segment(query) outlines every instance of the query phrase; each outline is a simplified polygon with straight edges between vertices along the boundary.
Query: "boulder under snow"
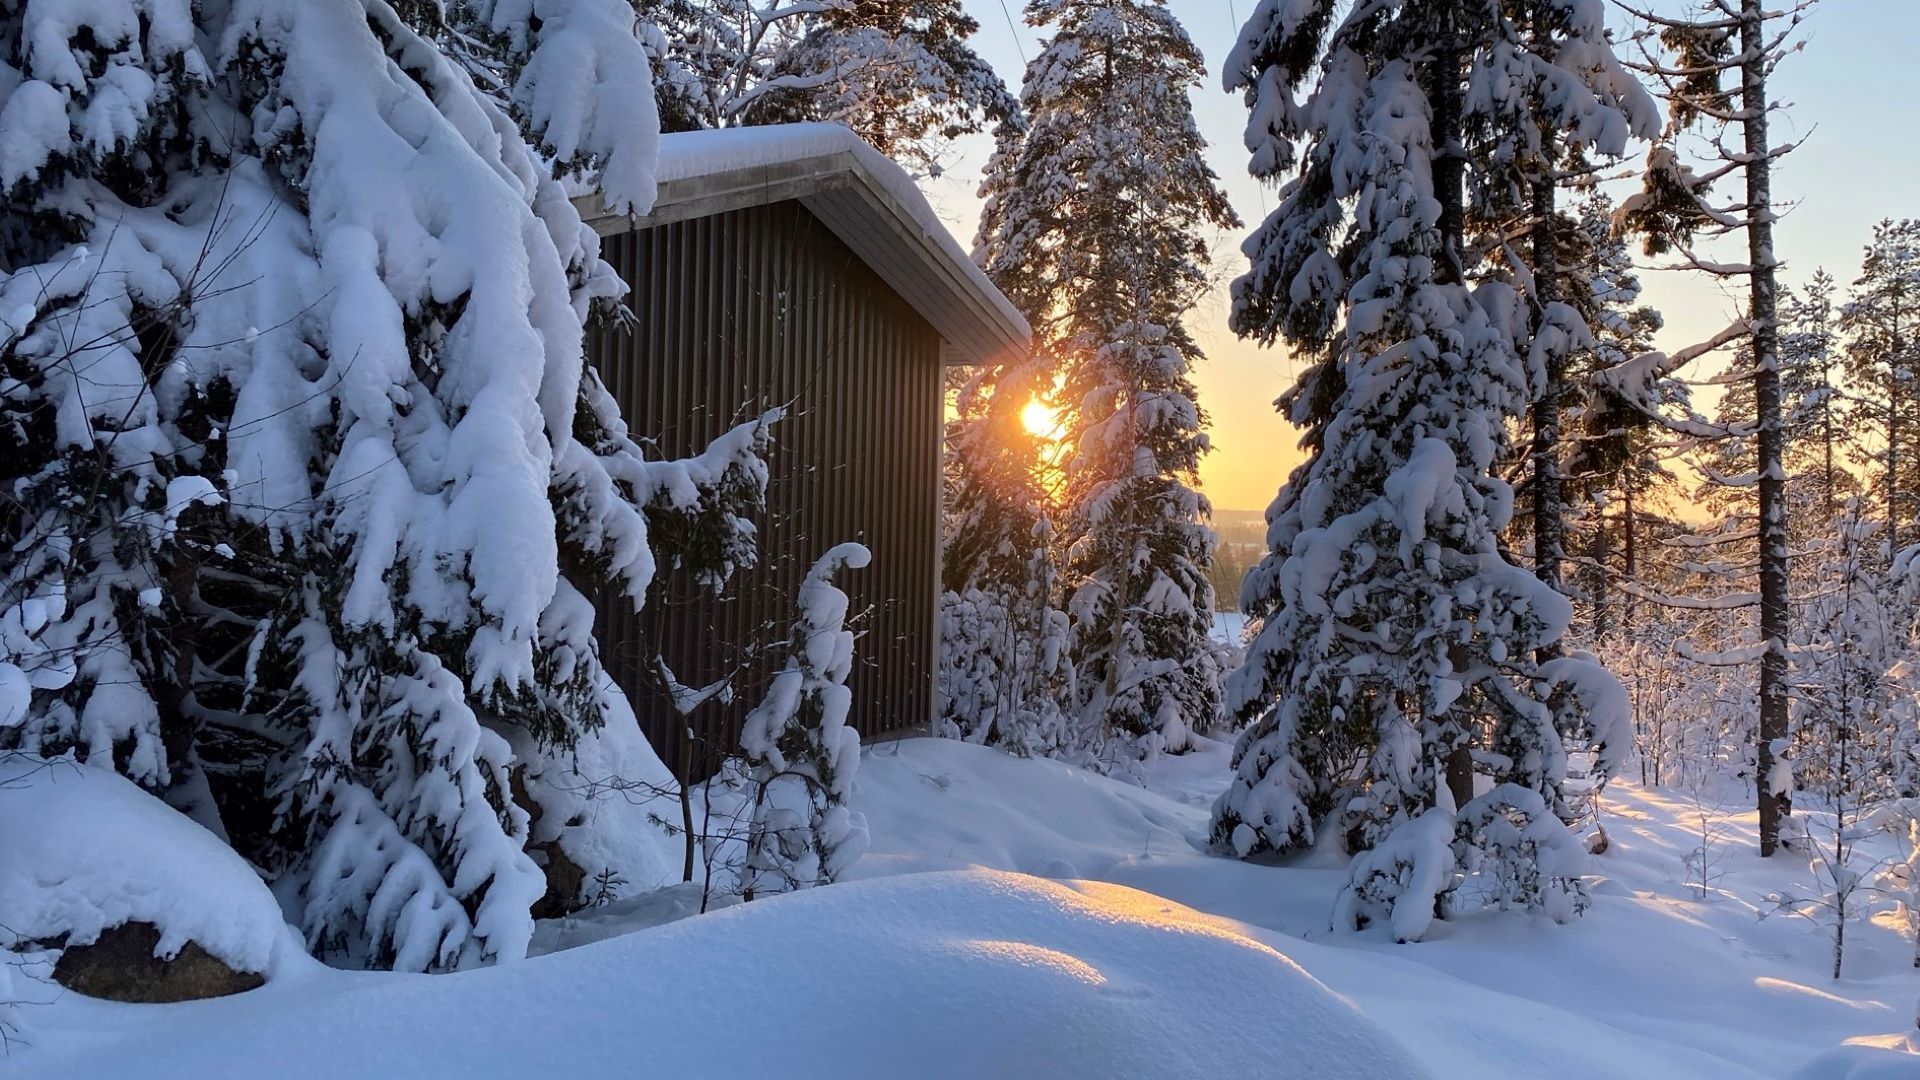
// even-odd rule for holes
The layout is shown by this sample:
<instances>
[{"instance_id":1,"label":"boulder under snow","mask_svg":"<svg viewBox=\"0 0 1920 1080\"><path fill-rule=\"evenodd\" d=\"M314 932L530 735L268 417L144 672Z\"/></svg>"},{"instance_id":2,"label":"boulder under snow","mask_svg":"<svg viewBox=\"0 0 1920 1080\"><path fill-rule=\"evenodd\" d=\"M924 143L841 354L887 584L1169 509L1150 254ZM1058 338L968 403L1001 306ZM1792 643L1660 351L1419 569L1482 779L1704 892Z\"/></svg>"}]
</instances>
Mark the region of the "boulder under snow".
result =
<instances>
[{"instance_id":1,"label":"boulder under snow","mask_svg":"<svg viewBox=\"0 0 1920 1080\"><path fill-rule=\"evenodd\" d=\"M74 762L12 752L0 758L0 949L19 951L45 945L63 950L53 978L71 990L121 1001L175 1001L224 995L259 986L288 930L276 899L254 870L217 836L115 772Z\"/></svg>"}]
</instances>

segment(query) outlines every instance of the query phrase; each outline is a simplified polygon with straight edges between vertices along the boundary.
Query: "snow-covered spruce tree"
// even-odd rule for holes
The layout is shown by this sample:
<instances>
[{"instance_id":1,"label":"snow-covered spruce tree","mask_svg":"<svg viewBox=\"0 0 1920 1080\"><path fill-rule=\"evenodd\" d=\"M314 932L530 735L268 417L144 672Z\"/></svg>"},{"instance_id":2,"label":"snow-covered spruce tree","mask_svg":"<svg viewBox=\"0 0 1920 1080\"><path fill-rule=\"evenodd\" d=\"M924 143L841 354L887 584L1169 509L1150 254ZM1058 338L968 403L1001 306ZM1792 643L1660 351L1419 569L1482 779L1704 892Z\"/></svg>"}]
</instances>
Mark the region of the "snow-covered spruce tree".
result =
<instances>
[{"instance_id":1,"label":"snow-covered spruce tree","mask_svg":"<svg viewBox=\"0 0 1920 1080\"><path fill-rule=\"evenodd\" d=\"M1857 849L1865 820L1897 797L1889 754L1898 744L1892 733L1915 728L1914 698L1899 676L1912 666L1912 619L1900 613L1886 570L1884 526L1867 518L1864 493L1848 498L1824 543L1802 555L1796 562L1820 561L1819 591L1798 615L1804 631L1796 636L1793 658L1796 683L1794 761L1796 789L1815 791L1833 818L1821 827L1793 831L1809 856L1812 889L1777 893L1770 897L1778 907L1828 925L1833 935L1833 978L1843 976L1848 924L1863 917L1875 887Z\"/></svg>"},{"instance_id":2,"label":"snow-covered spruce tree","mask_svg":"<svg viewBox=\"0 0 1920 1080\"><path fill-rule=\"evenodd\" d=\"M1627 700L1617 681L1585 658L1536 659L1567 631L1568 601L1503 557L1496 538L1512 517L1512 490L1490 472L1535 384L1517 342L1534 330L1516 289L1495 279L1472 285L1464 239L1467 188L1488 179L1485 160L1461 152L1466 126L1527 125L1610 156L1623 151L1631 123L1619 94L1626 81L1605 40L1601 5L1582 0L1548 3L1567 38L1550 53L1525 50L1505 6L1464 1L1359 5L1268 2L1256 8L1226 68L1226 86L1247 92L1254 175L1286 181L1278 208L1245 244L1252 270L1235 284L1234 328L1245 337L1285 340L1313 363L1281 403L1308 431L1309 455L1268 511L1271 554L1249 577L1244 599L1265 624L1229 685L1229 705L1252 724L1235 749L1235 776L1214 809L1214 842L1241 857L1308 845L1325 826L1359 850L1338 914L1351 925L1389 919L1398 938L1417 939L1466 873L1504 884L1497 900L1569 916L1585 895L1558 813L1565 756L1555 723L1557 694L1579 702L1610 756L1626 750ZM1491 792L1475 798L1476 774L1493 780Z\"/></svg>"},{"instance_id":3,"label":"snow-covered spruce tree","mask_svg":"<svg viewBox=\"0 0 1920 1080\"><path fill-rule=\"evenodd\" d=\"M1745 279L1749 298L1744 320L1729 331L1748 340L1754 411L1758 575L1759 711L1755 748L1760 852L1769 857L1778 845L1781 821L1792 810L1788 791L1770 785L1787 771L1775 768L1774 756L1790 736L1789 638L1790 630L1788 511L1785 484L1785 446L1779 366L1778 254L1773 237L1778 213L1771 186L1773 164L1796 147L1773 142L1769 122L1779 104L1768 99L1768 79L1781 60L1798 47L1794 32L1815 0L1770 11L1761 0L1705 0L1691 16L1675 18L1626 7L1654 31L1668 54L1643 68L1663 81L1671 115L1667 135L1649 153L1643 191L1621 204L1622 222L1644 237L1649 254L1677 251L1691 268L1720 279ZM1683 162L1675 144L1680 133L1699 125L1737 130L1738 139L1713 139L1714 168L1702 175ZM1746 241L1745 262L1728 263L1701 257L1692 249L1697 240L1739 235ZM1732 200L1716 204L1710 191L1715 181L1737 173L1744 189ZM1671 374L1684 363L1678 355L1657 374ZM1683 350L1697 357L1706 349Z\"/></svg>"},{"instance_id":4,"label":"snow-covered spruce tree","mask_svg":"<svg viewBox=\"0 0 1920 1080\"><path fill-rule=\"evenodd\" d=\"M1529 517L1535 575L1555 590L1563 589L1566 532L1563 421L1570 394L1569 365L1593 343L1593 330L1583 319L1594 305L1586 287L1598 252L1588 245L1605 242L1562 213L1562 187L1592 184L1594 147L1603 139L1624 150L1619 124L1644 139L1659 132L1659 115L1653 99L1619 64L1604 25L1604 11L1592 3L1475 0L1464 7L1485 9L1476 18L1500 22L1483 70L1467 86L1460 119L1462 148L1477 165L1467 175L1467 227L1525 299L1525 328L1516 328L1516 349L1527 361L1530 384L1528 468L1524 486L1532 508ZM1527 239L1523 253L1511 239L1523 228ZM1585 106L1585 98L1599 102L1600 112Z\"/></svg>"},{"instance_id":5,"label":"snow-covered spruce tree","mask_svg":"<svg viewBox=\"0 0 1920 1080\"><path fill-rule=\"evenodd\" d=\"M941 650L938 674L938 736L1001 747L1020 756L1077 757L1081 749L1065 713L1070 684L1066 614L1051 604L1046 583L1052 572L1036 565L1025 583L993 592L978 588L943 595L940 607ZM1033 541L1033 565L1048 559L1045 538Z\"/></svg>"},{"instance_id":6,"label":"snow-covered spruce tree","mask_svg":"<svg viewBox=\"0 0 1920 1080\"><path fill-rule=\"evenodd\" d=\"M1913 745L1917 705L1903 675L1912 667L1914 649L1913 622L1888 571L1884 525L1870 518L1865 494L1845 498L1841 511L1828 524L1827 535L1803 546L1802 562L1814 565L1800 609L1793 657L1796 683L1794 750L1796 789L1814 792L1827 806L1857 812L1889 799L1910 797L1911 763L1899 761Z\"/></svg>"},{"instance_id":7,"label":"snow-covered spruce tree","mask_svg":"<svg viewBox=\"0 0 1920 1080\"><path fill-rule=\"evenodd\" d=\"M986 174L979 248L983 266L1036 327L1036 349L1056 362L1066 459L1063 522L1079 727L1086 745L1110 767L1189 747L1193 730L1212 725L1218 711L1220 671L1209 638L1214 603L1209 568L1215 537L1206 520L1211 510L1197 489L1197 467L1208 445L1190 371L1202 354L1181 319L1207 286L1208 229L1239 224L1207 165L1188 94L1205 74L1203 58L1164 4L1133 0L1032 0L1026 21L1053 34L1027 70L1021 101L1030 122L1025 137L1002 139Z\"/></svg>"},{"instance_id":8,"label":"snow-covered spruce tree","mask_svg":"<svg viewBox=\"0 0 1920 1080\"><path fill-rule=\"evenodd\" d=\"M6 686L0 745L52 751L73 747L156 791L166 791L190 772L183 702L192 674L186 639L181 582L228 537L211 509L223 503L219 455L200 452L218 396L231 408L231 384L174 384L171 413L163 415L151 387L157 370L182 346L182 282L210 290L218 263L205 257L164 263L124 217L120 192L94 189L93 174L128 160L155 160L124 179L125 198L143 206L166 188L171 159L205 153L182 128L185 112L207 76L184 11L160 11L141 39L141 6L10 5L0 16L0 190L0 474L7 492L0 504L0 671Z\"/></svg>"},{"instance_id":9,"label":"snow-covered spruce tree","mask_svg":"<svg viewBox=\"0 0 1920 1080\"><path fill-rule=\"evenodd\" d=\"M959 0L805 0L795 3L763 3L758 0L636 0L641 18L660 27L654 50L661 60L656 82L672 130L823 120L848 126L881 151L920 171L937 171L952 139L1018 120L1018 107L995 72L967 43L979 27Z\"/></svg>"},{"instance_id":10,"label":"snow-covered spruce tree","mask_svg":"<svg viewBox=\"0 0 1920 1080\"><path fill-rule=\"evenodd\" d=\"M936 687L938 697L935 733L943 737L984 743L1003 727L1001 713L1008 705L1006 690L1007 646L1014 641L1008 608L977 588L965 591L942 593L939 615L940 650Z\"/></svg>"},{"instance_id":11,"label":"snow-covered spruce tree","mask_svg":"<svg viewBox=\"0 0 1920 1080\"><path fill-rule=\"evenodd\" d=\"M864 569L872 557L864 546L848 542L831 549L814 564L800 587L788 661L773 679L762 702L747 715L740 738L745 757L740 767L752 801L741 886L744 899L830 883L863 855L867 842L865 818L847 806L859 762L860 735L846 723L852 696L845 683L852 666L855 633L845 628L849 599L832 581L839 568Z\"/></svg>"},{"instance_id":12,"label":"snow-covered spruce tree","mask_svg":"<svg viewBox=\"0 0 1920 1080\"><path fill-rule=\"evenodd\" d=\"M527 813L509 800L507 731L557 752L600 725L615 694L597 665L588 595L609 587L641 603L655 574L648 522L708 514L720 493L752 495L759 433L739 433L700 485L643 457L583 356L584 319L622 292L554 173L593 174L615 208L644 210L653 196L654 123L646 62L623 0L472 0L444 12L505 81L485 94L433 42L449 30L439 6L365 0L29 1L0 11L0 182L7 194L0 258L9 501L0 573L32 647L5 659L30 673L66 663L73 677L38 677L25 715L0 740L45 754L69 749L173 796L207 740L265 747L218 806L271 809L272 823L248 822L246 854L270 868L314 951L351 963L435 969L522 954L545 881L526 853Z\"/></svg>"}]
</instances>

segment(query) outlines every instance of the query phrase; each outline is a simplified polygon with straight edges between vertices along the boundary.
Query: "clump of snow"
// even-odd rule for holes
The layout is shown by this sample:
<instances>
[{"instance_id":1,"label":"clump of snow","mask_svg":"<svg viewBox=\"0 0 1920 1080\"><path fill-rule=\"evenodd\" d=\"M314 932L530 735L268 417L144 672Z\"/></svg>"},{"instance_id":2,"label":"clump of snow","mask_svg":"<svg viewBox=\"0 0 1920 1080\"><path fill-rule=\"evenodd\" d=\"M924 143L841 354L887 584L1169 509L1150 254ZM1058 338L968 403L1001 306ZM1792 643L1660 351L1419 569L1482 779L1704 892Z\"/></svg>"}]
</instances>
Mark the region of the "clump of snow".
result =
<instances>
[{"instance_id":1,"label":"clump of snow","mask_svg":"<svg viewBox=\"0 0 1920 1080\"><path fill-rule=\"evenodd\" d=\"M277 1080L348 1076L613 1076L944 1077L1167 1078L1272 1076L1284 1062L1307 1063L1315 1080L1416 1080L1429 1074L1389 1035L1283 955L1233 924L1127 888L1091 883L1068 886L1001 872L927 874L807 890L519 964L429 978L384 977L339 993L335 976L279 988L271 1010L241 999L206 1003L137 1038L24 1060L19 1077L139 1075L146 1078L248 1075L270 1066ZM529 1008L540 1014L540 1031L528 1031Z\"/></svg>"},{"instance_id":2,"label":"clump of snow","mask_svg":"<svg viewBox=\"0 0 1920 1080\"><path fill-rule=\"evenodd\" d=\"M65 937L68 945L90 944L105 930L131 922L151 923L161 931L156 955L171 956L190 941L238 971L264 972L288 931L275 898L253 869L215 835L111 770L77 764L72 758L42 759L26 754L0 755L0 949Z\"/></svg>"},{"instance_id":3,"label":"clump of snow","mask_svg":"<svg viewBox=\"0 0 1920 1080\"><path fill-rule=\"evenodd\" d=\"M1453 851L1455 816L1443 793L1440 802L1353 859L1349 883L1335 904L1335 925L1355 931L1377 921L1389 925L1397 942L1421 941L1432 924L1440 898L1453 884Z\"/></svg>"},{"instance_id":4,"label":"clump of snow","mask_svg":"<svg viewBox=\"0 0 1920 1080\"><path fill-rule=\"evenodd\" d=\"M844 627L850 600L832 581L842 566L858 570L871 564L871 551L856 542L834 546L815 563L800 586L787 666L775 675L763 701L745 717L741 734L745 779L753 786L753 809L747 840L745 895L802 888L834 881L864 853L868 834L864 817L846 808L859 766L860 734L846 723L853 697L845 682L851 672L856 634Z\"/></svg>"}]
</instances>

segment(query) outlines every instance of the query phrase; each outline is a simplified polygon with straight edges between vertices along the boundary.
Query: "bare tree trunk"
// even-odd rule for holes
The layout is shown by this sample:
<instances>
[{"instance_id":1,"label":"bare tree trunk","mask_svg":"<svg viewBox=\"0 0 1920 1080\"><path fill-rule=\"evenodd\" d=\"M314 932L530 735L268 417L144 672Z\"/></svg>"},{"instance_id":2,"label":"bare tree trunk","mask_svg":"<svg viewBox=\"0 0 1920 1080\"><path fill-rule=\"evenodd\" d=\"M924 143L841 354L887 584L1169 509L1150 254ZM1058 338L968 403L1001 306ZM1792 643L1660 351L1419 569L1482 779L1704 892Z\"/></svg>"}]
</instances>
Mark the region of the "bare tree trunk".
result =
<instances>
[{"instance_id":1,"label":"bare tree trunk","mask_svg":"<svg viewBox=\"0 0 1920 1080\"><path fill-rule=\"evenodd\" d=\"M1833 387L1830 372L1830 364L1823 360L1822 382L1825 393L1822 404L1824 456L1823 483L1825 516L1829 521L1833 520L1836 510L1835 495L1835 445Z\"/></svg>"},{"instance_id":2,"label":"bare tree trunk","mask_svg":"<svg viewBox=\"0 0 1920 1080\"><path fill-rule=\"evenodd\" d=\"M1896 359L1890 364L1887 403L1887 453L1886 460L1887 520L1889 543L1893 550L1899 550L1900 521L1899 506L1899 453L1900 437L1899 418L1906 388L1902 383L1900 362Z\"/></svg>"},{"instance_id":3,"label":"bare tree trunk","mask_svg":"<svg viewBox=\"0 0 1920 1080\"><path fill-rule=\"evenodd\" d=\"M200 621L194 609L201 563L198 557L177 551L165 576L167 592L182 615L166 634L171 669L167 678L155 681L154 698L160 724L161 739L169 765L183 771L192 759L197 724L189 709L195 683ZM174 780L177 784L183 777L175 775Z\"/></svg>"},{"instance_id":4,"label":"bare tree trunk","mask_svg":"<svg viewBox=\"0 0 1920 1080\"><path fill-rule=\"evenodd\" d=\"M1466 152L1460 140L1462 110L1461 69L1463 63L1457 26L1448 24L1440 33L1427 75L1426 95L1431 106L1430 137L1434 152L1431 162L1432 185L1441 209L1437 224L1441 245L1434 277L1440 285L1463 284L1465 279L1463 254L1465 222L1464 188ZM1451 750L1444 762L1444 775L1455 806L1463 806L1473 798L1472 727L1463 733L1462 743ZM1443 14L1457 20L1459 12L1453 5L1442 5Z\"/></svg>"},{"instance_id":5,"label":"bare tree trunk","mask_svg":"<svg viewBox=\"0 0 1920 1080\"><path fill-rule=\"evenodd\" d=\"M1630 584L1637 584L1637 516L1633 488L1630 480L1624 487L1623 579ZM1636 595L1629 588L1626 593L1622 623L1623 631L1631 635L1634 623Z\"/></svg>"},{"instance_id":6,"label":"bare tree trunk","mask_svg":"<svg viewBox=\"0 0 1920 1080\"><path fill-rule=\"evenodd\" d=\"M691 796L691 780L693 765L694 727L689 722L685 727L678 782L683 832L685 840L683 856L683 883L691 883L694 879L695 854L697 842Z\"/></svg>"},{"instance_id":7,"label":"bare tree trunk","mask_svg":"<svg viewBox=\"0 0 1920 1080\"><path fill-rule=\"evenodd\" d=\"M1544 386L1532 409L1533 516L1536 578L1558 592L1563 591L1563 549L1564 545L1563 484L1559 464L1564 358L1556 349L1547 355ZM1545 327L1548 307L1559 300L1558 266L1555 236L1555 187L1551 171L1543 166L1541 175L1532 180L1532 210L1531 251L1535 301L1533 322L1536 335ZM1557 640L1536 651L1543 662L1561 655L1563 647Z\"/></svg>"},{"instance_id":8,"label":"bare tree trunk","mask_svg":"<svg viewBox=\"0 0 1920 1080\"><path fill-rule=\"evenodd\" d=\"M1588 575L1590 594L1588 598L1592 610L1593 638L1596 648L1607 640L1616 628L1611 611L1612 604L1607 563L1608 543L1605 517L1602 513L1594 525L1589 555L1592 566Z\"/></svg>"},{"instance_id":9,"label":"bare tree trunk","mask_svg":"<svg viewBox=\"0 0 1920 1080\"><path fill-rule=\"evenodd\" d=\"M1767 87L1768 54L1762 0L1742 0L1740 36L1743 122L1753 338L1754 376L1758 438L1760 634L1766 648L1761 663L1756 772L1761 856L1770 856L1777 850L1781 819L1791 811L1790 794L1772 790L1776 743L1784 744L1789 732L1789 694L1786 647L1789 613L1783 426L1779 377L1776 260L1774 253Z\"/></svg>"}]
</instances>

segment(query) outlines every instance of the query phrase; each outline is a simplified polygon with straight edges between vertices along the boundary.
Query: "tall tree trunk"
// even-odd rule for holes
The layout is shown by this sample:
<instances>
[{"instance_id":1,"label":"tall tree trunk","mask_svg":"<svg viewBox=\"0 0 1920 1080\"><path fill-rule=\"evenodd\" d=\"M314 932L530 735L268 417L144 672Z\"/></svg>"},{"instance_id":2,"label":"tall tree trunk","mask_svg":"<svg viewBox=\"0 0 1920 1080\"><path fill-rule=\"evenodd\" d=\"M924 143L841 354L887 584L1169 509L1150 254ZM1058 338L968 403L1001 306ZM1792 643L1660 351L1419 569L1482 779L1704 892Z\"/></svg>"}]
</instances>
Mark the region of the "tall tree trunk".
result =
<instances>
[{"instance_id":1,"label":"tall tree trunk","mask_svg":"<svg viewBox=\"0 0 1920 1080\"><path fill-rule=\"evenodd\" d=\"M1611 610L1611 597L1607 562L1608 542L1605 515L1600 513L1593 528L1589 555L1591 566L1587 575L1590 585L1588 598L1592 613L1592 633L1596 649L1612 635L1615 625Z\"/></svg>"},{"instance_id":2,"label":"tall tree trunk","mask_svg":"<svg viewBox=\"0 0 1920 1080\"><path fill-rule=\"evenodd\" d=\"M1889 357L1886 392L1886 419L1885 496L1888 539L1893 550L1898 550L1898 503L1899 419L1902 391L1899 374L1900 363L1897 357Z\"/></svg>"},{"instance_id":3,"label":"tall tree trunk","mask_svg":"<svg viewBox=\"0 0 1920 1080\"><path fill-rule=\"evenodd\" d=\"M691 793L695 731L691 723L685 723L683 731L683 744L677 779L678 795L684 841L683 854L682 883L690 883L694 880L695 858L699 840L695 827Z\"/></svg>"},{"instance_id":4,"label":"tall tree trunk","mask_svg":"<svg viewBox=\"0 0 1920 1080\"><path fill-rule=\"evenodd\" d=\"M1634 626L1635 607L1637 598L1631 587L1638 585L1637 570L1637 514L1631 478L1623 486L1624 501L1623 540L1623 579L1629 586L1625 591L1625 600L1621 626L1624 633L1630 637Z\"/></svg>"},{"instance_id":5,"label":"tall tree trunk","mask_svg":"<svg viewBox=\"0 0 1920 1080\"><path fill-rule=\"evenodd\" d=\"M1466 155L1459 138L1463 104L1461 82L1462 56L1457 25L1445 25L1439 32L1440 39L1426 73L1426 93L1431 109L1430 140L1434 150L1431 167L1435 195L1440 205L1438 228L1442 248L1435 273L1436 282L1443 285L1463 284L1465 279L1463 254L1465 222L1464 184ZM1444 765L1444 775L1455 806L1463 806L1473 799L1472 728L1468 725L1460 744L1450 751ZM1450 3L1442 8L1449 17L1457 21L1460 11Z\"/></svg>"},{"instance_id":6,"label":"tall tree trunk","mask_svg":"<svg viewBox=\"0 0 1920 1080\"><path fill-rule=\"evenodd\" d=\"M1623 502L1622 572L1624 600L1620 626L1622 639L1632 645L1635 621L1637 574L1637 521L1632 477L1628 476L1622 484ZM1647 753L1646 693L1643 677L1630 680L1636 737L1639 741L1641 766L1640 771L1642 786L1648 783L1649 758L1653 757L1656 777L1658 756ZM1636 674L1640 673L1640 653L1630 651Z\"/></svg>"},{"instance_id":7,"label":"tall tree trunk","mask_svg":"<svg viewBox=\"0 0 1920 1080\"><path fill-rule=\"evenodd\" d=\"M1776 744L1784 745L1789 733L1789 696L1786 644L1789 630L1788 571L1783 429L1779 375L1776 272L1768 133L1767 48L1762 0L1742 0L1740 40L1743 54L1741 72L1749 251L1758 442L1760 633L1765 649L1761 664L1756 778L1761 856L1771 856L1777 850L1781 819L1791 811L1790 793L1773 791Z\"/></svg>"},{"instance_id":8,"label":"tall tree trunk","mask_svg":"<svg viewBox=\"0 0 1920 1080\"><path fill-rule=\"evenodd\" d=\"M1545 355L1544 385L1532 408L1533 515L1536 577L1558 593L1564 591L1563 570L1564 545L1563 482L1559 465L1561 434L1561 407L1565 374L1563 353L1556 348ZM1549 306L1559 301L1558 265L1555 232L1556 191L1554 178L1547 163L1552 151L1544 148L1541 172L1532 182L1531 272L1534 285L1533 328L1536 336L1545 329ZM1563 647L1558 639L1537 650L1537 658L1544 662L1562 655Z\"/></svg>"},{"instance_id":9,"label":"tall tree trunk","mask_svg":"<svg viewBox=\"0 0 1920 1080\"><path fill-rule=\"evenodd\" d=\"M172 779L177 785L193 765L193 745L198 725L189 705L195 689L200 620L195 609L198 600L197 587L201 565L197 556L178 552L165 574L167 593L175 602L180 618L167 632L169 676L155 680L153 695L160 722L160 735L170 769L179 771Z\"/></svg>"},{"instance_id":10,"label":"tall tree trunk","mask_svg":"<svg viewBox=\"0 0 1920 1080\"><path fill-rule=\"evenodd\" d=\"M1835 443L1833 389L1830 354L1824 354L1822 361L1822 416L1824 455L1823 484L1825 517L1830 523L1835 515Z\"/></svg>"}]
</instances>

